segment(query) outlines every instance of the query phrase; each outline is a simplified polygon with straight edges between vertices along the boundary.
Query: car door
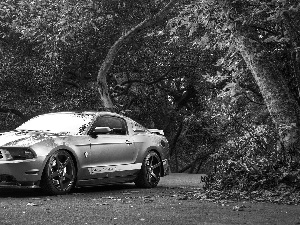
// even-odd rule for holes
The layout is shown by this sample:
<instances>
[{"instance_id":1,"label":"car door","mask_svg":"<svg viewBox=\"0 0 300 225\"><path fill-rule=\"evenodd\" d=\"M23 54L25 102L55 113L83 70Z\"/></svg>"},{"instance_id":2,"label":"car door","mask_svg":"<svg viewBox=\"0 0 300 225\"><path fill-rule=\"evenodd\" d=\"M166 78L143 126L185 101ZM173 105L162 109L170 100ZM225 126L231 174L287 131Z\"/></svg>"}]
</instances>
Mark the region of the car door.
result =
<instances>
[{"instance_id":1,"label":"car door","mask_svg":"<svg viewBox=\"0 0 300 225\"><path fill-rule=\"evenodd\" d=\"M91 148L89 160L90 159L91 174L98 174L98 176L105 174L106 178L108 176L106 172L110 172L110 175L117 170L119 165L122 165L122 169L126 167L126 164L130 164L135 162L137 151L132 141L132 136L129 135L128 132L126 121L122 118L115 116L99 116L96 120L91 129L95 129L97 127L108 127L112 130L108 133L92 134L90 140Z\"/></svg>"}]
</instances>

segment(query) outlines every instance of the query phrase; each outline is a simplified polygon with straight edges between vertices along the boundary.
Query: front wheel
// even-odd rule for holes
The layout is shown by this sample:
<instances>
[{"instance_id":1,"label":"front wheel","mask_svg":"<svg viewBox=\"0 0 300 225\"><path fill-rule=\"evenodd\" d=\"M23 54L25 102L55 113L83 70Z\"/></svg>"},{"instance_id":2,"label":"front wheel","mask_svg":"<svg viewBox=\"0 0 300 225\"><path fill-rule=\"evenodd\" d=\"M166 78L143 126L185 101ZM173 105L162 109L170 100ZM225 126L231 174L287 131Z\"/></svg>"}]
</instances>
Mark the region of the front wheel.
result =
<instances>
[{"instance_id":1,"label":"front wheel","mask_svg":"<svg viewBox=\"0 0 300 225\"><path fill-rule=\"evenodd\" d=\"M67 151L63 150L58 150L50 156L47 162L43 173L41 186L44 191L49 194L54 195L59 195L68 193L73 187L75 183L76 175L76 170L75 165L71 156Z\"/></svg>"},{"instance_id":2,"label":"front wheel","mask_svg":"<svg viewBox=\"0 0 300 225\"><path fill-rule=\"evenodd\" d=\"M160 158L157 153L156 153L152 151L147 154L142 164L142 167L135 181L136 186L144 188L151 188L156 187L160 180L161 172L161 162Z\"/></svg>"}]
</instances>

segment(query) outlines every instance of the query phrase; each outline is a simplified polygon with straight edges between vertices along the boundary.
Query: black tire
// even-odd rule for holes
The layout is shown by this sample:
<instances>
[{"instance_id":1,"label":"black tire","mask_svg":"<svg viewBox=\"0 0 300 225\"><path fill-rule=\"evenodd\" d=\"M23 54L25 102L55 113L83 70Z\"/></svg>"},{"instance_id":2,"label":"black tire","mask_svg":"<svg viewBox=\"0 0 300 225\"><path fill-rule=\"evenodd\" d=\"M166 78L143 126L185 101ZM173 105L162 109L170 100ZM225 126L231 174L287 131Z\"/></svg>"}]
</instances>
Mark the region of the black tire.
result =
<instances>
[{"instance_id":1,"label":"black tire","mask_svg":"<svg viewBox=\"0 0 300 225\"><path fill-rule=\"evenodd\" d=\"M73 187L75 183L76 177L76 168L70 153L64 150L58 150L50 156L48 160L44 169L42 179L41 186L43 190L48 194L53 195L58 195L67 194Z\"/></svg>"},{"instance_id":2,"label":"black tire","mask_svg":"<svg viewBox=\"0 0 300 225\"><path fill-rule=\"evenodd\" d=\"M152 151L147 154L142 164L142 167L135 181L135 185L138 187L147 188L152 188L156 187L160 180L161 174L161 166L162 166L160 158L157 153L156 153Z\"/></svg>"}]
</instances>

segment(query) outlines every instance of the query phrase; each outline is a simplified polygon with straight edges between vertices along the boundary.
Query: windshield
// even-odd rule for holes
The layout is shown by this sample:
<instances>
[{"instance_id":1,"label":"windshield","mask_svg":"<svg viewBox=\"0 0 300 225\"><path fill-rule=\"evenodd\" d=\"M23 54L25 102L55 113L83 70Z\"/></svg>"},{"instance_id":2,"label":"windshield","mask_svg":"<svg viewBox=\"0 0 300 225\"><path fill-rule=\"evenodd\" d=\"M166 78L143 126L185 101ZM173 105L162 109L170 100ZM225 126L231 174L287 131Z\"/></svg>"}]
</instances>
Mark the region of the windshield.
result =
<instances>
[{"instance_id":1,"label":"windshield","mask_svg":"<svg viewBox=\"0 0 300 225\"><path fill-rule=\"evenodd\" d=\"M17 130L26 130L41 131L55 133L63 133L70 134L74 135L81 134L88 128L92 121L94 116L93 114L68 113L52 113L50 114L46 114L35 117L26 122L17 128Z\"/></svg>"}]
</instances>

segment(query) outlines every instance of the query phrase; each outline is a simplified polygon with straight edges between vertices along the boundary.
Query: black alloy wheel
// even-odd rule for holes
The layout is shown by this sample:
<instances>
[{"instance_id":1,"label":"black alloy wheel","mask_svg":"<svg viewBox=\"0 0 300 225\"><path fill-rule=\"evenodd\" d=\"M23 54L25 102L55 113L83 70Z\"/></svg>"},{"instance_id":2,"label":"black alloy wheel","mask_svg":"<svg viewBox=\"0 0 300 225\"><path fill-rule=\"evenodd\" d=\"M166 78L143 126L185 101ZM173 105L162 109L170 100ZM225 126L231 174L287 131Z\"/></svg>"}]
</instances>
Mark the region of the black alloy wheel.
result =
<instances>
[{"instance_id":1,"label":"black alloy wheel","mask_svg":"<svg viewBox=\"0 0 300 225\"><path fill-rule=\"evenodd\" d=\"M161 160L157 153L153 151L152 151L147 154L142 164L142 167L136 180L135 181L136 186L144 188L152 188L157 186L160 180L161 174L161 169L162 163L161 165Z\"/></svg>"},{"instance_id":2,"label":"black alloy wheel","mask_svg":"<svg viewBox=\"0 0 300 225\"><path fill-rule=\"evenodd\" d=\"M68 193L73 187L75 183L76 177L76 168L72 158L69 152L65 150L58 150L50 156L46 164L43 175L42 180L42 185L41 185L45 192L52 195L59 195Z\"/></svg>"}]
</instances>

